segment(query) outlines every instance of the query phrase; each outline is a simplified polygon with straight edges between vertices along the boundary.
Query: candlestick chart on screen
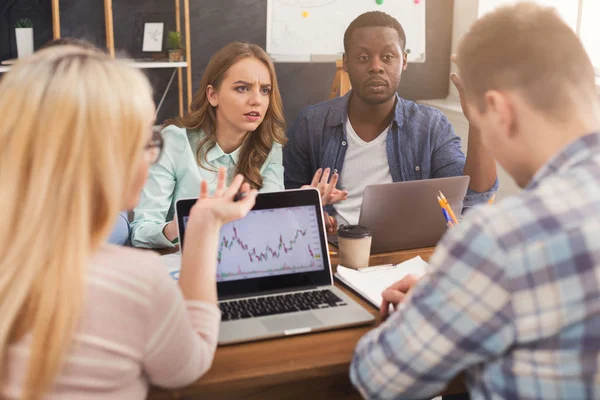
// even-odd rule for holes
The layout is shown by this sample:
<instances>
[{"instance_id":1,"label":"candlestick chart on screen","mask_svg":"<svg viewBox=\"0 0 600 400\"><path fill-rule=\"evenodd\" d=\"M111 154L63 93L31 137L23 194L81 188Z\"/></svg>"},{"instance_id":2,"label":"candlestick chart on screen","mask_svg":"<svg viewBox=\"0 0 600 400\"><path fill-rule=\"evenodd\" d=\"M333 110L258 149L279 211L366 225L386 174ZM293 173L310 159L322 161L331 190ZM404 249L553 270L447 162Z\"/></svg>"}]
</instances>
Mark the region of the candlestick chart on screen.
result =
<instances>
[{"instance_id":1,"label":"candlestick chart on screen","mask_svg":"<svg viewBox=\"0 0 600 400\"><path fill-rule=\"evenodd\" d=\"M264 277L322 270L324 266L316 212L313 206L297 207L251 211L245 218L225 225L221 230L217 258L218 264L217 281L224 281Z\"/></svg>"}]
</instances>

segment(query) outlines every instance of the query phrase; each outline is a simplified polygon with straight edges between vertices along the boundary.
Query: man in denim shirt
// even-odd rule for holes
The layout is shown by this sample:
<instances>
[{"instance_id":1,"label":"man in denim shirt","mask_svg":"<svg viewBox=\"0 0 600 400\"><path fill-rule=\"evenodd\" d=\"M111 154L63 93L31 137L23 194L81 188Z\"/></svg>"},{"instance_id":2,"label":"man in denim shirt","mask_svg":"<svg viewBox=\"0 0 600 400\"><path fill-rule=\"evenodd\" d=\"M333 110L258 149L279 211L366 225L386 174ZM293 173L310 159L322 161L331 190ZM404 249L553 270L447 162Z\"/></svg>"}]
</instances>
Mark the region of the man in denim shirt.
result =
<instances>
[{"instance_id":1,"label":"man in denim shirt","mask_svg":"<svg viewBox=\"0 0 600 400\"><path fill-rule=\"evenodd\" d=\"M464 203L465 207L486 202L497 189L495 160L480 145L479 131L470 126L467 159L461 150L461 141L444 115L438 110L400 98L397 94L402 72L407 68L406 40L403 29L396 19L382 12L368 12L355 19L346 30L344 37L344 69L348 72L353 89L347 95L305 108L288 131L289 142L284 148L285 188L297 188L309 183L318 168L330 168L333 174L339 174L341 189L348 191L348 199L325 209L336 217L339 223L357 224L365 185L465 175L471 176L469 190ZM454 74L453 81L461 90L460 81Z\"/></svg>"}]
</instances>

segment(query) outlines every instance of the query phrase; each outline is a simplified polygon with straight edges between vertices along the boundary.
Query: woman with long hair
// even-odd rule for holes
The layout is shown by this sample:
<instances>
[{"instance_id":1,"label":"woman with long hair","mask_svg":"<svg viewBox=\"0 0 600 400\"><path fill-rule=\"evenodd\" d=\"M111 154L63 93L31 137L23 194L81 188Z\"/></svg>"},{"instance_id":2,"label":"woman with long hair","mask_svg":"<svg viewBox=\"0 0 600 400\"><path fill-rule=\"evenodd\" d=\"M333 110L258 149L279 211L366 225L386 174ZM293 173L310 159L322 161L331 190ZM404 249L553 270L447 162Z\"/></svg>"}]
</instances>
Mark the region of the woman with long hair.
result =
<instances>
[{"instance_id":1,"label":"woman with long hair","mask_svg":"<svg viewBox=\"0 0 600 400\"><path fill-rule=\"evenodd\" d=\"M226 190L224 171L219 176L213 198L209 198L206 181L202 184L188 224L188 239L195 243L184 250L178 289L155 253L105 244L118 211L134 207L148 174L149 165L159 160L162 139L151 132L155 110L148 81L139 71L100 53L71 46L60 46L40 51L19 62L0 81L0 190L0 206L6 218L0 229L0 398L36 400L47 397L66 399L95 398L144 399L149 383L165 387L189 385L210 367L216 346L220 315L216 302L216 266L218 233L223 224L244 216L253 205L257 191L242 186L243 176L236 177ZM234 196L240 189L250 192L243 200L234 203Z\"/></svg>"},{"instance_id":2,"label":"woman with long hair","mask_svg":"<svg viewBox=\"0 0 600 400\"><path fill-rule=\"evenodd\" d=\"M177 240L177 228L174 219L174 204L179 198L197 197L199 181L206 180L209 184L209 190L213 190L217 180L217 169L226 168L228 183L235 174L241 174L249 185L260 192L284 190L282 158L282 147L285 143L285 124L281 99L274 66L266 52L257 45L238 42L233 42L223 47L212 56L202 77L199 89L191 104L189 113L183 117L167 120L161 133L165 141L164 155L158 163L152 167L149 179L143 191L139 205L135 208L132 226L132 245L139 247L173 247ZM328 187L328 172L313 185L321 189L325 201L344 198L345 194L335 189L336 176Z\"/></svg>"},{"instance_id":3,"label":"woman with long hair","mask_svg":"<svg viewBox=\"0 0 600 400\"><path fill-rule=\"evenodd\" d=\"M128 245L130 242L130 224L128 218L127 212L121 211L118 216L115 224L108 238L108 243L123 245ZM71 37L63 37L51 40L42 46L42 49L58 46L70 45L88 50L102 52L106 53L106 52L87 41L82 39Z\"/></svg>"}]
</instances>

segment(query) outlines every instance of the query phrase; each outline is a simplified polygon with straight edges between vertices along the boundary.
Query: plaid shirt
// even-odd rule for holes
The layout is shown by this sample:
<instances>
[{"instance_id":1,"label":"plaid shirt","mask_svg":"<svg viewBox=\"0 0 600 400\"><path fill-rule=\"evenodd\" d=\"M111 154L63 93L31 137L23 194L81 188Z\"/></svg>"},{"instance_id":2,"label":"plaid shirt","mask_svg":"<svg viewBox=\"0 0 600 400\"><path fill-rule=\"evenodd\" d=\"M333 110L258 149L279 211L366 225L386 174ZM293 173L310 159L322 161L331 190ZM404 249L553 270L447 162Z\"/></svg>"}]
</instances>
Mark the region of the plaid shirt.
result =
<instances>
[{"instance_id":1,"label":"plaid shirt","mask_svg":"<svg viewBox=\"0 0 600 400\"><path fill-rule=\"evenodd\" d=\"M465 370L472 399L600 399L600 134L591 134L572 142L538 172L526 190L493 206L484 206L471 211L465 220L446 234L430 261L431 272L415 286L406 300L384 324L365 335L358 344L350 372L352 382L367 399L428 398L438 393L460 372Z\"/></svg>"}]
</instances>

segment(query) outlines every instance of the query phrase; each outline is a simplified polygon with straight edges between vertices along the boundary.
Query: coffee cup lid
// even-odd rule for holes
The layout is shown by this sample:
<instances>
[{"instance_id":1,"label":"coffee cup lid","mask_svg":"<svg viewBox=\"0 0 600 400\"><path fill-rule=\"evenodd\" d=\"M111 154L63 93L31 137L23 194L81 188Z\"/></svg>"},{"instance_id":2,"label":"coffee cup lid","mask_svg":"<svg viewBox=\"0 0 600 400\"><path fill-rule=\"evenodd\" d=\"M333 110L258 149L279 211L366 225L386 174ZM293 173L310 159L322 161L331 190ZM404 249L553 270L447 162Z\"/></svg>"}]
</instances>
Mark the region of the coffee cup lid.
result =
<instances>
[{"instance_id":1,"label":"coffee cup lid","mask_svg":"<svg viewBox=\"0 0 600 400\"><path fill-rule=\"evenodd\" d=\"M343 225L338 228L337 233L339 237L356 239L370 237L371 235L370 231L366 228L362 226L358 225Z\"/></svg>"}]
</instances>

